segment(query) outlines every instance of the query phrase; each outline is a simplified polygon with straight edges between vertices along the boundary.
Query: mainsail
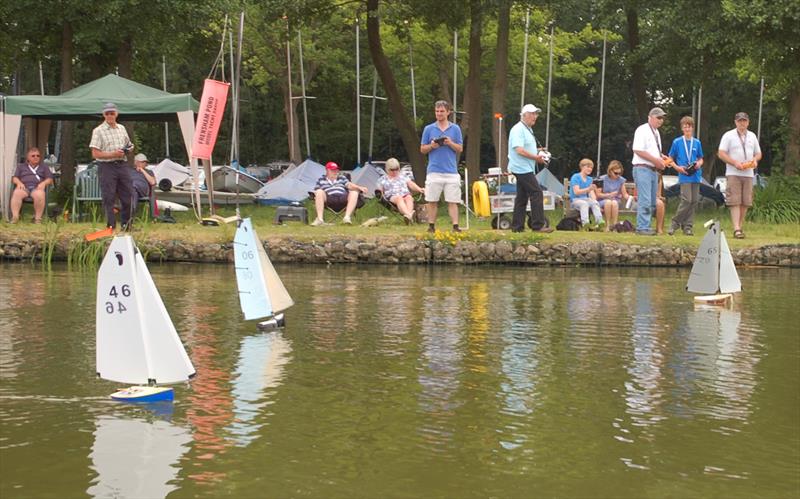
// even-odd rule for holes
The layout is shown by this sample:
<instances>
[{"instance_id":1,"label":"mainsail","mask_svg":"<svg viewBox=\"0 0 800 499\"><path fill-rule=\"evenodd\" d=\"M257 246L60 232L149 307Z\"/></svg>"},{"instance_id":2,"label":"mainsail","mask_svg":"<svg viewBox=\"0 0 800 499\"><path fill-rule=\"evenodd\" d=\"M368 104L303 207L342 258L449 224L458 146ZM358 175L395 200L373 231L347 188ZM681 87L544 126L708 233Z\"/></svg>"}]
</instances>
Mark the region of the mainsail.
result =
<instances>
[{"instance_id":1,"label":"mainsail","mask_svg":"<svg viewBox=\"0 0 800 499\"><path fill-rule=\"evenodd\" d=\"M258 319L273 316L291 307L294 303L276 272L253 228L250 218L245 218L240 223L234 236L234 251L235 267L240 300L242 311L246 320Z\"/></svg>"},{"instance_id":2,"label":"mainsail","mask_svg":"<svg viewBox=\"0 0 800 499\"><path fill-rule=\"evenodd\" d=\"M195 370L180 340L142 257L130 236L117 236L111 242L99 270L97 285L96 324L96 369L99 377L112 381L133 384L167 384L185 381L195 374Z\"/></svg>"}]
</instances>

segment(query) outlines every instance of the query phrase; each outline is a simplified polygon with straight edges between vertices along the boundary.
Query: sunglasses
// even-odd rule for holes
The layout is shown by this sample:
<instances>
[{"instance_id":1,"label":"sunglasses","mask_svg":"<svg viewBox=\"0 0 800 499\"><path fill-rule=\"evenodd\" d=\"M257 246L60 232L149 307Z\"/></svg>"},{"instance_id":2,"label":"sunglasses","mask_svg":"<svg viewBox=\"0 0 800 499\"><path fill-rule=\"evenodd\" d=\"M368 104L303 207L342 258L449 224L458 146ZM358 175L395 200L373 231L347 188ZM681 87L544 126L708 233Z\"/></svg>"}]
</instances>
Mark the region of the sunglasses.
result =
<instances>
[{"instance_id":1,"label":"sunglasses","mask_svg":"<svg viewBox=\"0 0 800 499\"><path fill-rule=\"evenodd\" d=\"M40 154L32 154L29 156L34 157L40 157Z\"/></svg>"},{"instance_id":2,"label":"sunglasses","mask_svg":"<svg viewBox=\"0 0 800 499\"><path fill-rule=\"evenodd\" d=\"M401 169L397 168L389 168L388 171L398 171Z\"/></svg>"}]
</instances>

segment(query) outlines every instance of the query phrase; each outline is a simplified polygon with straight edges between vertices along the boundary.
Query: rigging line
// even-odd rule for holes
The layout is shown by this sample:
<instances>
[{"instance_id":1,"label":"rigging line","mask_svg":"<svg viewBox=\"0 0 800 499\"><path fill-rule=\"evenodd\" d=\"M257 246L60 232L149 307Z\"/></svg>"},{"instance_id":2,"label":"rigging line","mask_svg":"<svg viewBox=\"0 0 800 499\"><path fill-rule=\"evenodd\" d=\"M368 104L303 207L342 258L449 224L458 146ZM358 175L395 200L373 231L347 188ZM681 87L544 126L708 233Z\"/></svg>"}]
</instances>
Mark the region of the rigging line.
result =
<instances>
[{"instance_id":1,"label":"rigging line","mask_svg":"<svg viewBox=\"0 0 800 499\"><path fill-rule=\"evenodd\" d=\"M216 75L216 71L222 62L222 80L220 81L225 81L224 68L224 48L226 39L226 35L229 21L228 16L226 14L223 24L223 30L222 34L221 39L220 49L216 58L207 77L209 79Z\"/></svg>"}]
</instances>

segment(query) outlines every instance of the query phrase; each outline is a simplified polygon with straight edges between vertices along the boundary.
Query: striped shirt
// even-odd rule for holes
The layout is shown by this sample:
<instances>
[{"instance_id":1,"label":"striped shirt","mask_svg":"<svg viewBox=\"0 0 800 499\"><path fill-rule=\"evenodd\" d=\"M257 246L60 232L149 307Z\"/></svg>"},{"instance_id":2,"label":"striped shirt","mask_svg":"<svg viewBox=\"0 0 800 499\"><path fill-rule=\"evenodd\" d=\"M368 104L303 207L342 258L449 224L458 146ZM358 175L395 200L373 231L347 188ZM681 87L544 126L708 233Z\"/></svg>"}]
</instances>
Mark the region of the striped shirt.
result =
<instances>
[{"instance_id":1,"label":"striped shirt","mask_svg":"<svg viewBox=\"0 0 800 499\"><path fill-rule=\"evenodd\" d=\"M347 195L347 185L349 181L346 176L340 174L336 179L332 181L325 175L319 178L315 186L315 190L320 189L324 191L328 195Z\"/></svg>"},{"instance_id":2,"label":"striped shirt","mask_svg":"<svg viewBox=\"0 0 800 499\"><path fill-rule=\"evenodd\" d=\"M91 141L89 145L90 148L97 149L103 152L111 152L123 149L127 146L132 145L124 125L116 124L116 127L112 127L105 121L95 128L92 133ZM127 157L120 159L97 159L96 161L100 162L127 161Z\"/></svg>"}]
</instances>

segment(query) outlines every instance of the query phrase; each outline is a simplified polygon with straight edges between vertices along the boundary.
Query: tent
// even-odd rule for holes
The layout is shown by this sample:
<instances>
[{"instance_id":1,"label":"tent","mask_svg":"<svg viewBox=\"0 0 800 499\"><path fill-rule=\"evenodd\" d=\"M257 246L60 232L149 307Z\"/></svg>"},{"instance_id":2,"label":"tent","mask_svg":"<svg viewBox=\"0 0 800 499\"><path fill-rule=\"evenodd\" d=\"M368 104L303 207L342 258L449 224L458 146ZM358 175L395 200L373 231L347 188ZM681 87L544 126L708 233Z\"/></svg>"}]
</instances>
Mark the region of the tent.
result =
<instances>
[{"instance_id":1,"label":"tent","mask_svg":"<svg viewBox=\"0 0 800 499\"><path fill-rule=\"evenodd\" d=\"M256 193L255 198L262 204L285 204L304 201L309 197L309 192L313 191L318 179L325 174L324 166L308 158L299 165L286 171L275 179L269 182Z\"/></svg>"},{"instance_id":2,"label":"tent","mask_svg":"<svg viewBox=\"0 0 800 499\"><path fill-rule=\"evenodd\" d=\"M0 97L0 208L5 218L9 216L9 195L11 178L14 172L17 154L17 145L23 116L42 120L95 120L99 124L102 119L101 109L105 102L113 102L118 106L121 122L146 120L159 121L178 120L188 155L191 159L190 149L194 133L194 114L199 108L199 104L189 93L171 94L109 73L109 75L71 90L59 96L22 95ZM193 173L198 164L193 161Z\"/></svg>"},{"instance_id":3,"label":"tent","mask_svg":"<svg viewBox=\"0 0 800 499\"><path fill-rule=\"evenodd\" d=\"M549 169L543 167L536 175L537 180L542 188L553 193L559 197L563 197L565 191L563 183L558 180Z\"/></svg>"},{"instance_id":4,"label":"tent","mask_svg":"<svg viewBox=\"0 0 800 499\"><path fill-rule=\"evenodd\" d=\"M353 172L351 179L353 183L367 188L367 192L366 197L370 198L374 197L374 192L378 187L378 183L381 177L385 175L385 171L369 163L368 163Z\"/></svg>"}]
</instances>

